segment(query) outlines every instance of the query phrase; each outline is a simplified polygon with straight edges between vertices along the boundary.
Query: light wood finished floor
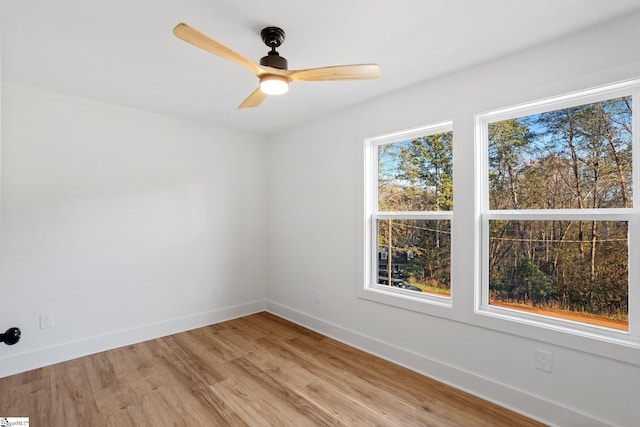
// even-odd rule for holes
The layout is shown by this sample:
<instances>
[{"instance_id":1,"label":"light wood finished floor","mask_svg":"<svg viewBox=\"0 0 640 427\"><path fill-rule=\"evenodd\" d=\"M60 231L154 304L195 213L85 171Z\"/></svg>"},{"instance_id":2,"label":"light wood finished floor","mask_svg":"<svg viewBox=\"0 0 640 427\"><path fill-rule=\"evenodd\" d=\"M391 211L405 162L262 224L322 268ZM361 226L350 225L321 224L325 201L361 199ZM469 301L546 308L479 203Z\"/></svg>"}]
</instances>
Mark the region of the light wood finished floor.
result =
<instances>
[{"instance_id":1,"label":"light wood finished floor","mask_svg":"<svg viewBox=\"0 0 640 427\"><path fill-rule=\"evenodd\" d=\"M389 426L537 426L541 424L487 402L267 313L254 315L138 344L116 349L0 379L0 416L29 416L31 426L56 427L155 426Z\"/></svg>"}]
</instances>

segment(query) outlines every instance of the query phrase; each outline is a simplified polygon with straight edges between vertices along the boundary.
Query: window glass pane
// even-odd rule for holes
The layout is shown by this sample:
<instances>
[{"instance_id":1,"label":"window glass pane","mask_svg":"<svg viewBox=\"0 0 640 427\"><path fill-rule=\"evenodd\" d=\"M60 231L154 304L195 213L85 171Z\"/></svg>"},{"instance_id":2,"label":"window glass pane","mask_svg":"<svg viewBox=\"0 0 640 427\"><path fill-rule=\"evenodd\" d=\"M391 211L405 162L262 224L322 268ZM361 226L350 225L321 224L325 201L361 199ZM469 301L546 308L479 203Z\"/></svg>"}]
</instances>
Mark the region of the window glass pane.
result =
<instances>
[{"instance_id":1,"label":"window glass pane","mask_svg":"<svg viewBox=\"0 0 640 427\"><path fill-rule=\"evenodd\" d=\"M632 207L632 100L630 96L491 123L488 126L489 148L489 209L558 209L623 208Z\"/></svg>"},{"instance_id":2,"label":"window glass pane","mask_svg":"<svg viewBox=\"0 0 640 427\"><path fill-rule=\"evenodd\" d=\"M628 223L624 221L536 221L492 220L490 224L489 261L489 304L555 317L624 330L628 330Z\"/></svg>"},{"instance_id":3,"label":"window glass pane","mask_svg":"<svg viewBox=\"0 0 640 427\"><path fill-rule=\"evenodd\" d=\"M378 210L383 211L447 211L452 210L452 166L452 132L445 132L427 136L381 145L378 148Z\"/></svg>"},{"instance_id":4,"label":"window glass pane","mask_svg":"<svg viewBox=\"0 0 640 427\"><path fill-rule=\"evenodd\" d=\"M379 284L389 285L419 292L435 293L441 295L450 296L450 259L451 237L450 220L392 220L382 219L377 221L378 256L377 268Z\"/></svg>"}]
</instances>

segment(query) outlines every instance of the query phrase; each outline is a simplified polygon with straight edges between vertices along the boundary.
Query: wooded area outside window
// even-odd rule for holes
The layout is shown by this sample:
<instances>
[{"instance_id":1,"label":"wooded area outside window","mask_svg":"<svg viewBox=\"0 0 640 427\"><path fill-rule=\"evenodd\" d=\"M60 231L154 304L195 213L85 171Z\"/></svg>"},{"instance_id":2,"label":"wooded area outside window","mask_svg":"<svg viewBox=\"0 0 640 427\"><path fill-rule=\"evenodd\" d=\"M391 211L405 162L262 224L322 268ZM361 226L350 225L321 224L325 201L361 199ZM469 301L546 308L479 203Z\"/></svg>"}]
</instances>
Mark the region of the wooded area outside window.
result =
<instances>
[{"instance_id":1,"label":"wooded area outside window","mask_svg":"<svg viewBox=\"0 0 640 427\"><path fill-rule=\"evenodd\" d=\"M640 308L630 296L640 292L638 268L638 250L630 241L629 236L638 236L638 203L633 200L638 193L637 122L638 82L631 82L477 116L477 134L482 150L482 188L481 200L482 258L479 311L527 322L540 323L612 335L623 333L637 334L633 321Z\"/></svg>"},{"instance_id":2,"label":"wooded area outside window","mask_svg":"<svg viewBox=\"0 0 640 427\"><path fill-rule=\"evenodd\" d=\"M367 288L391 295L450 305L451 287L451 221L453 212L452 191L453 182L452 125L448 122L409 131L368 140L368 203L369 210Z\"/></svg>"}]
</instances>

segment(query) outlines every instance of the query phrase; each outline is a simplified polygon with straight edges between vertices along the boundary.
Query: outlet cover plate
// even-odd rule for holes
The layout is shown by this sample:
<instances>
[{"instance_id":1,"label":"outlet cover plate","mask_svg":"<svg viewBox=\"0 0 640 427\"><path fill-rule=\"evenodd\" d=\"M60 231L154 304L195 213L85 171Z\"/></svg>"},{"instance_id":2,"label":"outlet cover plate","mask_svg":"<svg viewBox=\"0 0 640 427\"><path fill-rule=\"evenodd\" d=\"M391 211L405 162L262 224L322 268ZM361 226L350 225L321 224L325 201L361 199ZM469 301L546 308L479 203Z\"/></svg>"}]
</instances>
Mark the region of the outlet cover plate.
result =
<instances>
[{"instance_id":1,"label":"outlet cover plate","mask_svg":"<svg viewBox=\"0 0 640 427\"><path fill-rule=\"evenodd\" d=\"M40 314L40 329L45 329L52 328L53 326L53 313L43 313L45 314Z\"/></svg>"},{"instance_id":2,"label":"outlet cover plate","mask_svg":"<svg viewBox=\"0 0 640 427\"><path fill-rule=\"evenodd\" d=\"M536 369L544 371L550 373L552 372L552 353L548 351L537 349L536 352L535 365Z\"/></svg>"}]
</instances>

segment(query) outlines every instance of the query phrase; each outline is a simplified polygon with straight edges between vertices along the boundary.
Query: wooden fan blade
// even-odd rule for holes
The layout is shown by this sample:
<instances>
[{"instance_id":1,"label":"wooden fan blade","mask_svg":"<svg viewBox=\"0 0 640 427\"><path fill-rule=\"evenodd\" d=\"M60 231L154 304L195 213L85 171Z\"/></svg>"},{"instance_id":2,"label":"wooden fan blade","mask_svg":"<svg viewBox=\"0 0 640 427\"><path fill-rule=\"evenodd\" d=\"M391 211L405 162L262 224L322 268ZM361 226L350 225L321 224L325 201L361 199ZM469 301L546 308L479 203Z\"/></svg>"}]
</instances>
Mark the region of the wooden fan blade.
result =
<instances>
[{"instance_id":1,"label":"wooden fan blade","mask_svg":"<svg viewBox=\"0 0 640 427\"><path fill-rule=\"evenodd\" d=\"M175 36L195 46L226 59L230 60L246 67L253 73L257 75L261 72L261 68L255 63L247 58L224 45L214 40L205 34L194 28L184 23L180 23L172 30Z\"/></svg>"},{"instance_id":2,"label":"wooden fan blade","mask_svg":"<svg viewBox=\"0 0 640 427\"><path fill-rule=\"evenodd\" d=\"M300 70L292 70L288 77L293 81L323 81L346 80L356 80L377 79L381 77L381 73L380 66L376 64L358 64L354 65L333 66Z\"/></svg>"},{"instance_id":3,"label":"wooden fan blade","mask_svg":"<svg viewBox=\"0 0 640 427\"><path fill-rule=\"evenodd\" d=\"M239 106L238 109L251 108L259 106L266 99L267 95L261 90L259 86L255 91L248 96Z\"/></svg>"}]
</instances>

